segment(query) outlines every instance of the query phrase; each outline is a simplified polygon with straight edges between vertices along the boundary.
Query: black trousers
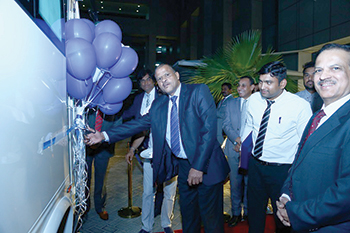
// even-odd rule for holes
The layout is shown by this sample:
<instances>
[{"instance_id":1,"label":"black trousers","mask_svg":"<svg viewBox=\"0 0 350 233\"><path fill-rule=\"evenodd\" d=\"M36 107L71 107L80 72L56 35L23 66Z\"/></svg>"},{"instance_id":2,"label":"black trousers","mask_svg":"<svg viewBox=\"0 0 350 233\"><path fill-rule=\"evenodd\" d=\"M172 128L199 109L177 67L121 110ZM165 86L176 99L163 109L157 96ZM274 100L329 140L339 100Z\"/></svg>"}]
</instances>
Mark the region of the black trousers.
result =
<instances>
[{"instance_id":1,"label":"black trousers","mask_svg":"<svg viewBox=\"0 0 350 233\"><path fill-rule=\"evenodd\" d=\"M248 177L248 189L247 193L248 201L249 223L249 233L263 233L265 228L266 214L268 199L271 198L271 202L273 209L275 219L276 227L276 232L288 232L291 230L283 226L283 225L276 215L277 209L276 202L279 198L281 194L281 189L286 178L288 174L288 171L291 166L290 164L286 164L278 166L263 165L253 158L250 158L249 162Z\"/></svg>"},{"instance_id":2,"label":"black trousers","mask_svg":"<svg viewBox=\"0 0 350 233\"><path fill-rule=\"evenodd\" d=\"M180 199L180 206L182 218L182 228L184 233L200 233L201 229L201 222L203 222L205 233L224 233L223 203L223 182L214 185L208 186L202 183L195 186L189 186L187 182L189 171L191 167L188 161L189 160L179 159L179 174L178 179Z\"/></svg>"}]
</instances>

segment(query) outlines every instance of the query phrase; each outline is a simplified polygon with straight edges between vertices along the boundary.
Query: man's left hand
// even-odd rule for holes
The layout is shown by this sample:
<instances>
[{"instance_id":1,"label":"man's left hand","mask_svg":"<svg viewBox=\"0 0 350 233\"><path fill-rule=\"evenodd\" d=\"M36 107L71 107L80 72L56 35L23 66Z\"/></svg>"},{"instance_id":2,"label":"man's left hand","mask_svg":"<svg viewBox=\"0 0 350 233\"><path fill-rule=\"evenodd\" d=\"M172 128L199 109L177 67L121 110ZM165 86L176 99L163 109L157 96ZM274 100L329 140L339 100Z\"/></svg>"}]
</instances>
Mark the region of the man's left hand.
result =
<instances>
[{"instance_id":1,"label":"man's left hand","mask_svg":"<svg viewBox=\"0 0 350 233\"><path fill-rule=\"evenodd\" d=\"M289 200L285 197L280 197L279 200L281 201L276 201L277 209L277 215L281 222L286 226L291 226L290 222L286 209L286 204Z\"/></svg>"},{"instance_id":2,"label":"man's left hand","mask_svg":"<svg viewBox=\"0 0 350 233\"><path fill-rule=\"evenodd\" d=\"M203 179L203 172L195 169L193 168L191 168L189 172L188 179L187 179L189 186L197 185L201 183Z\"/></svg>"}]
</instances>

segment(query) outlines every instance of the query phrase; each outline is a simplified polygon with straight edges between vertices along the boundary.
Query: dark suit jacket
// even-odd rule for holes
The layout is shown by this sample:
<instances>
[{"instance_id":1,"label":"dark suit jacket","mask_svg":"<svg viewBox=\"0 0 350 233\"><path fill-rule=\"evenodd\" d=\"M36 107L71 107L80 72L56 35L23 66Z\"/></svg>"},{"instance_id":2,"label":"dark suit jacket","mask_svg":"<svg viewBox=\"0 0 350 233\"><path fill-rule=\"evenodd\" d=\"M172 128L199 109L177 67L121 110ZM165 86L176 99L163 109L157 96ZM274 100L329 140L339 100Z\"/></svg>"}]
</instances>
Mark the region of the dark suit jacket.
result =
<instances>
[{"instance_id":1,"label":"dark suit jacket","mask_svg":"<svg viewBox=\"0 0 350 233\"><path fill-rule=\"evenodd\" d=\"M181 138L185 151L192 168L199 170L204 172L203 183L207 185L212 185L223 181L226 177L229 171L228 164L224 155L216 138L216 110L214 101L207 86L202 84L198 85L194 84L190 85L182 84L181 89L179 103L179 118ZM170 179L177 173L177 160L171 151L166 141L166 132L169 98L166 94L154 100L149 113L141 118L130 121L119 127L114 127L107 131L111 143L130 136L138 132L151 128L154 145L157 145L153 148L154 182L161 183Z\"/></svg>"},{"instance_id":2,"label":"dark suit jacket","mask_svg":"<svg viewBox=\"0 0 350 233\"><path fill-rule=\"evenodd\" d=\"M286 208L293 229L298 232L313 230L320 232L350 232L350 100L341 107L309 137L300 153L296 158L292 166L287 179L282 189L282 193L287 193L290 197L292 192L292 201L287 203ZM309 122L302 137L299 149L307 133L316 112Z\"/></svg>"},{"instance_id":3,"label":"dark suit jacket","mask_svg":"<svg viewBox=\"0 0 350 233\"><path fill-rule=\"evenodd\" d=\"M141 111L142 102L145 92L143 92L135 96L132 106L128 109L123 112L122 116L123 120L127 120L133 118L138 119L136 118L141 118L140 109ZM155 99L162 95L157 89L155 86L156 89L155 92Z\"/></svg>"},{"instance_id":4,"label":"dark suit jacket","mask_svg":"<svg viewBox=\"0 0 350 233\"><path fill-rule=\"evenodd\" d=\"M125 121L126 120L133 118L140 118L141 116L140 112L141 108L142 102L145 92L143 92L135 96L132 106L128 109L123 112L122 117Z\"/></svg>"},{"instance_id":5,"label":"dark suit jacket","mask_svg":"<svg viewBox=\"0 0 350 233\"><path fill-rule=\"evenodd\" d=\"M105 142L100 145L97 149L92 149L88 146L86 147L86 151L87 155L92 156L99 153L103 156L110 157L114 156L114 143L110 144ZM117 115L105 115L104 113L101 131L105 131L114 126L116 127L122 123L122 118L121 118ZM92 128L95 128L96 115L96 111L92 110L89 110L87 117L87 121L88 125Z\"/></svg>"}]
</instances>

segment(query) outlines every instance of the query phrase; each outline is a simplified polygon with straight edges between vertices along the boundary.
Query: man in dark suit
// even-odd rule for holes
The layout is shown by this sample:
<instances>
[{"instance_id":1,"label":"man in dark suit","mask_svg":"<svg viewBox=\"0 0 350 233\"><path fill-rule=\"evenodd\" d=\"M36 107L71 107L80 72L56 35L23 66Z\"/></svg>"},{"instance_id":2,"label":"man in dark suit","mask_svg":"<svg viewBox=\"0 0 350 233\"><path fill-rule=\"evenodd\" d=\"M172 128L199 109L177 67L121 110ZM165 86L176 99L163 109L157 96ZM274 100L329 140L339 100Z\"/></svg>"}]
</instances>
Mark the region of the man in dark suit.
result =
<instances>
[{"instance_id":1,"label":"man in dark suit","mask_svg":"<svg viewBox=\"0 0 350 233\"><path fill-rule=\"evenodd\" d=\"M291 226L295 232L350 232L350 125L350 45L328 44L321 49L316 59L314 82L317 91L324 102L322 109L313 115L305 129L292 167L282 189L282 195L277 203L279 219L287 226Z\"/></svg>"},{"instance_id":2,"label":"man in dark suit","mask_svg":"<svg viewBox=\"0 0 350 233\"><path fill-rule=\"evenodd\" d=\"M94 199L95 209L102 220L108 220L109 217L107 211L104 210L105 206L106 196L105 180L106 172L109 160L114 154L114 143L110 144L105 142L95 145L86 147L86 160L88 167L88 176L87 185L90 190L92 170L92 165L94 164L95 183L94 190ZM104 115L101 111L89 110L87 116L87 120L89 125L95 128L96 119L100 113L102 118L102 123L101 130L106 130L111 127L119 125L122 123L122 119L116 115ZM89 210L90 204L90 196L88 199L88 205L87 209Z\"/></svg>"},{"instance_id":3,"label":"man in dark suit","mask_svg":"<svg viewBox=\"0 0 350 233\"><path fill-rule=\"evenodd\" d=\"M223 225L223 183L229 171L229 167L216 137L216 114L214 101L207 86L202 84L198 85L191 85L181 84L179 74L166 64L162 64L156 69L155 76L161 90L167 94L156 99L153 103L149 113L137 120L131 121L119 127L114 127L103 133L97 132L87 135L85 143L92 145L103 140L114 142L122 139L140 131L151 128L154 143L153 154L153 178L155 183L161 183L170 179L178 173L178 178L183 231L187 233L195 233L200 231L202 221L204 225L205 232L224 232Z\"/></svg>"}]
</instances>

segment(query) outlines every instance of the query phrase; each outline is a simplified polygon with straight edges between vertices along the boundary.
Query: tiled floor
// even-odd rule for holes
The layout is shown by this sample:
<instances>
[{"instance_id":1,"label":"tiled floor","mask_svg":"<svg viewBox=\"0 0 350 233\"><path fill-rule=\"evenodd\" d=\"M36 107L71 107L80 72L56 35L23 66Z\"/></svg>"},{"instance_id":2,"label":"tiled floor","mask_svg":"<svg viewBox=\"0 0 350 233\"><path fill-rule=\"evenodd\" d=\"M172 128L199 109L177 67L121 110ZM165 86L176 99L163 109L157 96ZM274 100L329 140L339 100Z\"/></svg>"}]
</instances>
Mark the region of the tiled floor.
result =
<instances>
[{"instance_id":1,"label":"tiled floor","mask_svg":"<svg viewBox=\"0 0 350 233\"><path fill-rule=\"evenodd\" d=\"M97 233L104 232L108 233L112 232L129 233L137 233L141 228L141 217L131 218L123 218L118 215L118 210L124 207L128 207L128 179L127 164L124 157L127 151L127 145L128 139L117 143L115 156L110 159L107 174L107 202L106 209L109 214L109 220L105 221L100 219L94 209L93 200L92 202L92 206L82 227L79 231L82 233ZM135 159L133 163L132 182L132 206L141 207L142 203L142 168ZM181 220L179 204L177 197L175 204L174 209L173 230L181 229ZM228 212L230 211L229 184L227 183L224 187L224 211ZM158 232L164 231L163 230L160 225L160 216L156 216L153 231Z\"/></svg>"}]
</instances>

